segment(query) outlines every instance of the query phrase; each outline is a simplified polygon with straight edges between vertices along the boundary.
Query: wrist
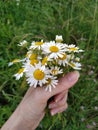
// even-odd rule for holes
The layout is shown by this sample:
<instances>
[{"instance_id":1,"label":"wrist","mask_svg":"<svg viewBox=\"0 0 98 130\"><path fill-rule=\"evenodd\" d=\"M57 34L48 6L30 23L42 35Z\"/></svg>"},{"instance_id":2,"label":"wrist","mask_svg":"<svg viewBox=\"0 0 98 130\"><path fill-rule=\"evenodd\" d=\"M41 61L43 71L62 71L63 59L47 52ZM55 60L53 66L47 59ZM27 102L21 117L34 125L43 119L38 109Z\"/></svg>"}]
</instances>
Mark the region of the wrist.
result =
<instances>
[{"instance_id":1,"label":"wrist","mask_svg":"<svg viewBox=\"0 0 98 130\"><path fill-rule=\"evenodd\" d=\"M40 116L36 115L37 116L32 115L33 118L29 118L29 120L26 115L28 114L26 113L22 110L20 104L8 120L1 129L2 130L35 130L40 122L44 116L45 113L44 112L39 115Z\"/></svg>"},{"instance_id":2,"label":"wrist","mask_svg":"<svg viewBox=\"0 0 98 130\"><path fill-rule=\"evenodd\" d=\"M6 123L3 125L3 127L1 128L1 130L20 130L20 129L17 128L19 127L22 121L20 114L17 108L8 120L6 121ZM22 130L22 129L21 130Z\"/></svg>"}]
</instances>

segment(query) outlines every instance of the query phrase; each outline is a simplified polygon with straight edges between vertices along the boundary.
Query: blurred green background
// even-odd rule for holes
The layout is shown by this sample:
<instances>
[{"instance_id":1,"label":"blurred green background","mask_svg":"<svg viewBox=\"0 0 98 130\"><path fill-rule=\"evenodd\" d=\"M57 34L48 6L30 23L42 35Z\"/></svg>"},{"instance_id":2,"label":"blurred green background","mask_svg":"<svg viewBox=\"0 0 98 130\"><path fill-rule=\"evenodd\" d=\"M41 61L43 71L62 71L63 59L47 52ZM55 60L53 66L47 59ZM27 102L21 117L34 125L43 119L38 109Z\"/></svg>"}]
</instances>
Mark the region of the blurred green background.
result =
<instances>
[{"instance_id":1,"label":"blurred green background","mask_svg":"<svg viewBox=\"0 0 98 130\"><path fill-rule=\"evenodd\" d=\"M81 75L78 83L70 90L68 102L69 106L66 112L61 114L60 119L57 115L54 117L46 116L37 129L40 130L87 130L89 129L94 130L98 130L98 0L0 0L0 128L15 109L22 98L28 87L24 79L17 81L11 76L16 73L19 66L14 64L14 67L8 67L8 62L12 61L15 58L20 58L25 52L16 45L22 40L26 40L29 41L42 39L47 40L54 40L56 35L62 35L65 42L71 44L75 44L86 51L81 55L82 70L80 72Z\"/></svg>"}]
</instances>

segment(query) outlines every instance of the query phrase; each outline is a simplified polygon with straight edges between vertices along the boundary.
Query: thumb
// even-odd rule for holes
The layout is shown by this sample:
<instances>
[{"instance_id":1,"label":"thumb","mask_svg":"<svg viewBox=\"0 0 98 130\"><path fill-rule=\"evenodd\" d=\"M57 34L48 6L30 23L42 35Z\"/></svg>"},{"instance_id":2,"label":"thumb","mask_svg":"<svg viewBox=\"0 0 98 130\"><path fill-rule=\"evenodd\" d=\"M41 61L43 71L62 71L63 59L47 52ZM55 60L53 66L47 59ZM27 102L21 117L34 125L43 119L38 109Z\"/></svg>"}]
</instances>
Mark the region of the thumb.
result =
<instances>
[{"instance_id":1,"label":"thumb","mask_svg":"<svg viewBox=\"0 0 98 130\"><path fill-rule=\"evenodd\" d=\"M58 86L57 84L56 88L53 88L51 92L43 90L44 88L45 90L44 86L42 89L41 87L41 91L42 97L43 95L46 99L47 97L47 100L53 96L57 94L70 88L78 81L79 76L79 72L78 71L74 71L72 72L71 72L67 74L63 77L59 79Z\"/></svg>"}]
</instances>

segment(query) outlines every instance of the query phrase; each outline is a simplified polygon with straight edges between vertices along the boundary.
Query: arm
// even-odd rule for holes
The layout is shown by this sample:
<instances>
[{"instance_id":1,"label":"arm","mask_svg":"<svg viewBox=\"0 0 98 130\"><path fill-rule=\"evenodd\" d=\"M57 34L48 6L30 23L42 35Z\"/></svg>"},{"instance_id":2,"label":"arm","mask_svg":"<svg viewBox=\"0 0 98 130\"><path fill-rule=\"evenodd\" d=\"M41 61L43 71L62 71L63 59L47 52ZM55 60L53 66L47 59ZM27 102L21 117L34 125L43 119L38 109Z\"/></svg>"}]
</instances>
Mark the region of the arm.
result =
<instances>
[{"instance_id":1,"label":"arm","mask_svg":"<svg viewBox=\"0 0 98 130\"><path fill-rule=\"evenodd\" d=\"M56 88L52 90L52 92L45 91L45 88L43 87L39 87L35 89L32 87L29 88L23 99L15 111L12 115L4 125L1 129L2 130L35 130L39 124L40 122L43 118L45 114L45 109L47 105L48 100L52 97L54 97L54 101L53 99L48 105L50 106L48 106L50 110L51 115L55 115L57 113L63 112L67 107L67 99L68 89L72 87L78 80L79 76L79 73L76 71L69 73L59 80L59 82Z\"/></svg>"}]
</instances>

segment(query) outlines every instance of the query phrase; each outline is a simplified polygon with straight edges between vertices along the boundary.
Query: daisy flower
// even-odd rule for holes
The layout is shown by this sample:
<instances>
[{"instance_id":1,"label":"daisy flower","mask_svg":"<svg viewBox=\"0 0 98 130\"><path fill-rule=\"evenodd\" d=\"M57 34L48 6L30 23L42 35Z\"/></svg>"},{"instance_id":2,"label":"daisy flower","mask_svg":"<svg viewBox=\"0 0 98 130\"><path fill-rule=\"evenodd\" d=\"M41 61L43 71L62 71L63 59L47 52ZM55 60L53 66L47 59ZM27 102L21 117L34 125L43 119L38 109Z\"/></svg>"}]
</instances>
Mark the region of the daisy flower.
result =
<instances>
[{"instance_id":1,"label":"daisy flower","mask_svg":"<svg viewBox=\"0 0 98 130\"><path fill-rule=\"evenodd\" d=\"M26 46L28 42L26 40L22 40L24 41L20 42L21 43L17 45L19 46Z\"/></svg>"},{"instance_id":2,"label":"daisy flower","mask_svg":"<svg viewBox=\"0 0 98 130\"><path fill-rule=\"evenodd\" d=\"M61 67L54 66L56 67L51 67L50 73L53 75L57 75L63 73L62 69L59 68Z\"/></svg>"},{"instance_id":3,"label":"daisy flower","mask_svg":"<svg viewBox=\"0 0 98 130\"><path fill-rule=\"evenodd\" d=\"M83 52L83 50L80 50L78 46L77 48L74 44L70 44L72 45L67 46L68 51L71 52Z\"/></svg>"},{"instance_id":4,"label":"daisy flower","mask_svg":"<svg viewBox=\"0 0 98 130\"><path fill-rule=\"evenodd\" d=\"M68 63L68 65L72 67L72 68L77 70L81 70L81 64L80 63L71 61L71 62Z\"/></svg>"},{"instance_id":5,"label":"daisy flower","mask_svg":"<svg viewBox=\"0 0 98 130\"><path fill-rule=\"evenodd\" d=\"M40 50L43 44L44 44L43 40L39 41L41 42L37 42L33 41L31 44L30 48L28 49L36 49Z\"/></svg>"},{"instance_id":6,"label":"daisy flower","mask_svg":"<svg viewBox=\"0 0 98 130\"><path fill-rule=\"evenodd\" d=\"M66 55L68 54L64 53L63 56L58 58L58 64L61 65L66 66L64 65L68 64L69 61L71 57L71 55Z\"/></svg>"},{"instance_id":7,"label":"daisy flower","mask_svg":"<svg viewBox=\"0 0 98 130\"><path fill-rule=\"evenodd\" d=\"M17 81L18 80L23 76L25 69L26 68L22 68L20 69L19 69L18 73L14 74L14 78L15 76Z\"/></svg>"},{"instance_id":8,"label":"daisy flower","mask_svg":"<svg viewBox=\"0 0 98 130\"><path fill-rule=\"evenodd\" d=\"M52 77L47 79L46 87L45 90L48 91L48 89L51 93L52 88L56 88L56 87L58 83L58 81L56 77L52 76Z\"/></svg>"},{"instance_id":9,"label":"daisy flower","mask_svg":"<svg viewBox=\"0 0 98 130\"><path fill-rule=\"evenodd\" d=\"M60 35L56 35L56 39L55 37L56 42L61 43L63 40L62 35L58 36Z\"/></svg>"},{"instance_id":10,"label":"daisy flower","mask_svg":"<svg viewBox=\"0 0 98 130\"><path fill-rule=\"evenodd\" d=\"M50 60L52 58L57 59L58 57L62 57L63 53L67 50L66 49L64 44L56 43L54 42L56 41L50 41L50 43L46 43L42 46L43 54L49 55L48 56Z\"/></svg>"},{"instance_id":11,"label":"daisy flower","mask_svg":"<svg viewBox=\"0 0 98 130\"><path fill-rule=\"evenodd\" d=\"M35 66L27 66L26 71L27 82L31 85L29 86L34 86L35 89L37 86L37 85L41 86L46 83L48 78L50 77L49 72L50 71L46 68L44 68L46 67L42 65L40 61L37 65L36 63Z\"/></svg>"}]
</instances>

